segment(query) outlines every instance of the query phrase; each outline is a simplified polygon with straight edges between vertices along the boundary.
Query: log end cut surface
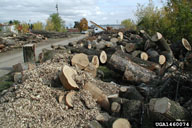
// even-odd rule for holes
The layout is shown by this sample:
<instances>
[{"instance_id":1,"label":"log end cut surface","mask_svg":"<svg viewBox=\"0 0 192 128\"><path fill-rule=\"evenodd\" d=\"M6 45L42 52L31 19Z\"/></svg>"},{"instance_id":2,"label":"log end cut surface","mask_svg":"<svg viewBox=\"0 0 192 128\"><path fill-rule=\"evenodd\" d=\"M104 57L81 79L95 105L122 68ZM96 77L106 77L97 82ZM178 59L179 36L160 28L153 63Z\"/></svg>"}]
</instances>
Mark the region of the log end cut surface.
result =
<instances>
[{"instance_id":1,"label":"log end cut surface","mask_svg":"<svg viewBox=\"0 0 192 128\"><path fill-rule=\"evenodd\" d=\"M66 65L65 65L62 70L62 71L59 76L60 79L62 83L65 88L70 90L73 89L79 89L79 87L73 79L72 77L74 77L72 76L77 74L77 73L74 69Z\"/></svg>"},{"instance_id":2,"label":"log end cut surface","mask_svg":"<svg viewBox=\"0 0 192 128\"><path fill-rule=\"evenodd\" d=\"M112 128L131 128L130 122L126 119L120 118L116 120L115 120L112 126Z\"/></svg>"}]
</instances>

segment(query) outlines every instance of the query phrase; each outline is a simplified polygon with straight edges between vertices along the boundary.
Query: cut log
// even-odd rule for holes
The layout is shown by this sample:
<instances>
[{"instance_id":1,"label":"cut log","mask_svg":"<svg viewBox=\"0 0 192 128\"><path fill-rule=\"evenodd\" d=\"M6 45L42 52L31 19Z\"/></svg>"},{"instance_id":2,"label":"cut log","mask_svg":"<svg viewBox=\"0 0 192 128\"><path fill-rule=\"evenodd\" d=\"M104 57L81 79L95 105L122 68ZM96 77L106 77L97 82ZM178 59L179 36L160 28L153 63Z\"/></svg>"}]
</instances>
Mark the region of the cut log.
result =
<instances>
[{"instance_id":1,"label":"cut log","mask_svg":"<svg viewBox=\"0 0 192 128\"><path fill-rule=\"evenodd\" d=\"M99 58L101 63L104 64L107 62L107 55L105 51L101 51Z\"/></svg>"},{"instance_id":2,"label":"cut log","mask_svg":"<svg viewBox=\"0 0 192 128\"><path fill-rule=\"evenodd\" d=\"M111 42L114 44L115 44L119 41L118 40L117 38L111 38L110 41Z\"/></svg>"},{"instance_id":3,"label":"cut log","mask_svg":"<svg viewBox=\"0 0 192 128\"><path fill-rule=\"evenodd\" d=\"M107 97L102 90L99 89L94 83L88 82L83 86L83 88L91 93L93 97L101 107L108 111L110 107L110 105Z\"/></svg>"},{"instance_id":4,"label":"cut log","mask_svg":"<svg viewBox=\"0 0 192 128\"><path fill-rule=\"evenodd\" d=\"M118 32L118 34L119 38L118 36L119 41L122 41L123 39L123 35L124 37L123 32Z\"/></svg>"},{"instance_id":5,"label":"cut log","mask_svg":"<svg viewBox=\"0 0 192 128\"><path fill-rule=\"evenodd\" d=\"M88 66L83 70L89 73L94 77L98 76L97 75L97 68L95 66L95 64L94 66L92 63L88 64Z\"/></svg>"},{"instance_id":6,"label":"cut log","mask_svg":"<svg viewBox=\"0 0 192 128\"><path fill-rule=\"evenodd\" d=\"M156 42L156 43L161 50L162 51L166 51L170 53L172 55L173 55L172 51L166 40L164 38L161 33L157 32L152 38L152 41Z\"/></svg>"},{"instance_id":7,"label":"cut log","mask_svg":"<svg viewBox=\"0 0 192 128\"><path fill-rule=\"evenodd\" d=\"M126 52L130 53L131 52L137 49L137 45L134 43L127 43L125 47Z\"/></svg>"},{"instance_id":8,"label":"cut log","mask_svg":"<svg viewBox=\"0 0 192 128\"><path fill-rule=\"evenodd\" d=\"M111 111L114 113L119 113L121 109L121 105L119 103L115 102L114 101L111 105Z\"/></svg>"},{"instance_id":9,"label":"cut log","mask_svg":"<svg viewBox=\"0 0 192 128\"><path fill-rule=\"evenodd\" d=\"M119 95L120 97L125 98L131 100L138 100L143 101L144 99L144 98L137 89L133 86L124 86L120 87Z\"/></svg>"},{"instance_id":10,"label":"cut log","mask_svg":"<svg viewBox=\"0 0 192 128\"><path fill-rule=\"evenodd\" d=\"M71 49L72 54L73 53L83 53L89 55L97 55L98 56L101 63L104 64L106 63L107 59L107 55L105 51L93 50L94 49L89 50L84 48L77 48L79 49L75 48L68 48Z\"/></svg>"},{"instance_id":11,"label":"cut log","mask_svg":"<svg viewBox=\"0 0 192 128\"><path fill-rule=\"evenodd\" d=\"M163 65L166 61L166 57L163 55L158 55L160 54L156 51L152 49L148 49L150 50L147 50L147 52L149 56L149 60L155 62L156 63L160 63L158 64Z\"/></svg>"},{"instance_id":12,"label":"cut log","mask_svg":"<svg viewBox=\"0 0 192 128\"><path fill-rule=\"evenodd\" d=\"M83 53L79 53L81 54L75 54L72 59L71 62L71 63L73 66L77 66L81 69L85 69L89 64L89 60L87 55Z\"/></svg>"},{"instance_id":13,"label":"cut log","mask_svg":"<svg viewBox=\"0 0 192 128\"><path fill-rule=\"evenodd\" d=\"M138 57L141 53L143 51L137 50L134 51L130 54L134 57Z\"/></svg>"},{"instance_id":14,"label":"cut log","mask_svg":"<svg viewBox=\"0 0 192 128\"><path fill-rule=\"evenodd\" d=\"M121 51L116 51L111 57L109 61L108 62L108 66L116 70L120 73L123 74L125 72L126 66L129 62L131 62L136 63L136 64L141 66L152 71L159 72L161 68L160 65L149 61L145 61L141 59L136 57L132 57L130 54L124 53Z\"/></svg>"},{"instance_id":15,"label":"cut log","mask_svg":"<svg viewBox=\"0 0 192 128\"><path fill-rule=\"evenodd\" d=\"M191 46L189 42L184 38L182 38L182 43L186 50L187 49L189 51L191 51Z\"/></svg>"},{"instance_id":16,"label":"cut log","mask_svg":"<svg viewBox=\"0 0 192 128\"><path fill-rule=\"evenodd\" d=\"M96 116L96 120L100 122L104 128L131 128L130 122L126 119L124 118L120 118L112 117L106 113L101 113L103 114L100 114Z\"/></svg>"},{"instance_id":17,"label":"cut log","mask_svg":"<svg viewBox=\"0 0 192 128\"><path fill-rule=\"evenodd\" d=\"M105 45L107 48L116 47L117 45L118 44L114 43L115 41L111 42L106 42ZM113 39L113 38L112 37L112 39Z\"/></svg>"},{"instance_id":18,"label":"cut log","mask_svg":"<svg viewBox=\"0 0 192 128\"><path fill-rule=\"evenodd\" d=\"M146 61L147 59L148 61L148 54L146 52L142 52L140 55L140 57L141 59Z\"/></svg>"},{"instance_id":19,"label":"cut log","mask_svg":"<svg viewBox=\"0 0 192 128\"><path fill-rule=\"evenodd\" d=\"M140 82L144 83L148 83L156 80L154 79L157 78L157 74L156 76L155 72L152 71L142 67L138 65L137 64L130 61L128 61L125 72L124 73L124 77L126 81L128 81L136 83L140 83Z\"/></svg>"},{"instance_id":20,"label":"cut log","mask_svg":"<svg viewBox=\"0 0 192 128\"><path fill-rule=\"evenodd\" d=\"M127 119L121 118L118 119L113 122L112 128L131 128L131 124L130 123Z\"/></svg>"},{"instance_id":21,"label":"cut log","mask_svg":"<svg viewBox=\"0 0 192 128\"><path fill-rule=\"evenodd\" d=\"M84 128L103 128L99 122L95 120L90 121L88 124L89 125Z\"/></svg>"},{"instance_id":22,"label":"cut log","mask_svg":"<svg viewBox=\"0 0 192 128\"><path fill-rule=\"evenodd\" d=\"M68 93L67 94L65 98L65 101L68 107L72 108L73 106L73 99L76 93L75 91L71 91Z\"/></svg>"},{"instance_id":23,"label":"cut log","mask_svg":"<svg viewBox=\"0 0 192 128\"><path fill-rule=\"evenodd\" d=\"M28 45L24 45L23 48L23 52L24 62L26 63L27 62L31 62L35 63L36 60L35 55L35 44L26 44Z\"/></svg>"},{"instance_id":24,"label":"cut log","mask_svg":"<svg viewBox=\"0 0 192 128\"><path fill-rule=\"evenodd\" d=\"M108 98L110 103L113 104L111 103L116 102L122 105L123 104L129 101L128 99L118 97L114 98L108 97L110 98Z\"/></svg>"},{"instance_id":25,"label":"cut log","mask_svg":"<svg viewBox=\"0 0 192 128\"><path fill-rule=\"evenodd\" d=\"M138 119L142 118L141 117L142 107L142 103L141 101L133 100L129 100L129 101L123 104L122 108L123 112L122 110L122 116L123 118L127 118L129 120L133 122L131 123L138 121Z\"/></svg>"},{"instance_id":26,"label":"cut log","mask_svg":"<svg viewBox=\"0 0 192 128\"><path fill-rule=\"evenodd\" d=\"M165 51L165 52L160 53L166 57L166 67L165 65L166 68L170 67L173 63L174 62L174 58L172 54L169 52Z\"/></svg>"},{"instance_id":27,"label":"cut log","mask_svg":"<svg viewBox=\"0 0 192 128\"><path fill-rule=\"evenodd\" d=\"M162 65L166 63L166 57L164 55L160 55L159 58L159 64Z\"/></svg>"},{"instance_id":28,"label":"cut log","mask_svg":"<svg viewBox=\"0 0 192 128\"><path fill-rule=\"evenodd\" d=\"M62 70L59 76L61 82L66 89L70 90L75 89L79 89L79 87L73 79L73 75L77 75L77 72L72 68L66 65L65 65Z\"/></svg>"},{"instance_id":29,"label":"cut log","mask_svg":"<svg viewBox=\"0 0 192 128\"><path fill-rule=\"evenodd\" d=\"M154 101L150 101L150 111L151 111L164 116L166 118L171 119L169 120L174 120L178 119L185 120L190 119L191 116L189 112L178 103L171 100L165 97L164 98L156 99L150 99Z\"/></svg>"},{"instance_id":30,"label":"cut log","mask_svg":"<svg viewBox=\"0 0 192 128\"><path fill-rule=\"evenodd\" d=\"M100 67L99 66L99 60L98 56L94 55L92 55L88 56L88 57L90 61L95 67L96 68Z\"/></svg>"},{"instance_id":31,"label":"cut log","mask_svg":"<svg viewBox=\"0 0 192 128\"><path fill-rule=\"evenodd\" d=\"M151 37L147 34L149 33L145 32L145 30L140 30L141 36L144 38L145 42L147 40L151 40Z\"/></svg>"}]
</instances>

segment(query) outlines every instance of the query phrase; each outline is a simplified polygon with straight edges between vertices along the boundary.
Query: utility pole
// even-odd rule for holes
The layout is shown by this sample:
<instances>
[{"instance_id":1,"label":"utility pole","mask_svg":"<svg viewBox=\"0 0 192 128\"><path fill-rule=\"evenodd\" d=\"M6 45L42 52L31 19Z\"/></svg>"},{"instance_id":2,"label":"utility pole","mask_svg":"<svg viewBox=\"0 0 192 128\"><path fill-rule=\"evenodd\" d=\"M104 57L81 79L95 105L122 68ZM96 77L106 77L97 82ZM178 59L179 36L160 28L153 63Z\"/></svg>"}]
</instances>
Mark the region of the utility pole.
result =
<instances>
[{"instance_id":1,"label":"utility pole","mask_svg":"<svg viewBox=\"0 0 192 128\"><path fill-rule=\"evenodd\" d=\"M56 9L58 15L58 3L56 3Z\"/></svg>"}]
</instances>

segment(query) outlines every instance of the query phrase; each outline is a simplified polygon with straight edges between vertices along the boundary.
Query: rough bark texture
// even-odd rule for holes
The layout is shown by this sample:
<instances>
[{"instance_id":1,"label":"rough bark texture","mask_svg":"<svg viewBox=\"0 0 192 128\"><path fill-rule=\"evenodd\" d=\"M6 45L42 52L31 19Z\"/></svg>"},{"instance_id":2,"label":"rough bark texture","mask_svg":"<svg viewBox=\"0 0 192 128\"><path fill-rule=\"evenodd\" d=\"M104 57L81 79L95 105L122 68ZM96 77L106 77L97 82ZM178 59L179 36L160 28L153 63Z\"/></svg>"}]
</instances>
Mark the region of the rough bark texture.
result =
<instances>
[{"instance_id":1,"label":"rough bark texture","mask_svg":"<svg viewBox=\"0 0 192 128\"><path fill-rule=\"evenodd\" d=\"M98 85L93 84L95 83L87 82L83 87L83 88L91 93L94 99L96 99L96 100L100 106L104 108L104 109L108 111L110 107L110 105L107 97L104 93L104 92L100 90L97 86Z\"/></svg>"},{"instance_id":2,"label":"rough bark texture","mask_svg":"<svg viewBox=\"0 0 192 128\"><path fill-rule=\"evenodd\" d=\"M150 104L150 111L151 111L157 114L157 117L159 113L159 115L163 115L166 118L172 120L180 119L183 120L185 119L186 120L191 118L191 116L189 112L178 103L171 100L165 97L164 98L156 99L151 99Z\"/></svg>"},{"instance_id":3,"label":"rough bark texture","mask_svg":"<svg viewBox=\"0 0 192 128\"><path fill-rule=\"evenodd\" d=\"M139 100L143 101L144 99L144 98L137 89L133 86L123 86L120 88L119 95L120 97L132 100Z\"/></svg>"},{"instance_id":4,"label":"rough bark texture","mask_svg":"<svg viewBox=\"0 0 192 128\"><path fill-rule=\"evenodd\" d=\"M145 61L141 59L136 57L132 57L130 54L124 53L122 51L118 51L114 53L110 59L108 63L110 67L112 67L116 69L121 73L125 73L124 72L126 68L126 66L128 62L132 62L136 63L141 66L152 71L154 71L158 73L159 72L161 67L159 67L161 66L157 64L149 61Z\"/></svg>"},{"instance_id":5,"label":"rough bark texture","mask_svg":"<svg viewBox=\"0 0 192 128\"><path fill-rule=\"evenodd\" d=\"M23 46L23 52L24 60L25 64L27 62L33 62L34 63L36 61L35 56L35 44L28 44Z\"/></svg>"}]
</instances>

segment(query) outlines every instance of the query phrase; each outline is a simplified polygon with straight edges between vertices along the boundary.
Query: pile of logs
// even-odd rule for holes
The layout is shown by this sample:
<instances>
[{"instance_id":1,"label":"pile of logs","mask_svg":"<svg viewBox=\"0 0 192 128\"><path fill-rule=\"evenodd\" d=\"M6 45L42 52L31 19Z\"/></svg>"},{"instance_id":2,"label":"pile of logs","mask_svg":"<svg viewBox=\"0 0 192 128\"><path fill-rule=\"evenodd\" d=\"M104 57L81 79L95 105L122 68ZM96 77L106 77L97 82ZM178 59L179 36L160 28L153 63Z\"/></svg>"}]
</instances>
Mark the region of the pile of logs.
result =
<instances>
[{"instance_id":1,"label":"pile of logs","mask_svg":"<svg viewBox=\"0 0 192 128\"><path fill-rule=\"evenodd\" d=\"M152 36L148 35L144 30L137 32L119 32L98 34L79 41L69 43L68 46L56 45L52 45L53 51L70 51L73 55L71 61L71 65L77 67L82 70L90 73L94 77L98 78L98 74L102 71L98 68L101 66L105 66L111 70L122 76L120 82L116 84L120 86L119 94L109 96L103 95L102 91L97 88L95 84L89 82L85 84L84 89L89 91L106 112L98 116L96 122L93 122L92 127L96 128L100 123L104 127L115 127L117 123L119 128L123 125L128 128L133 127L138 127L143 126L150 127L154 126L149 122L156 121L165 121L188 120L192 120L192 101L191 97L192 91L192 75L190 71L192 56L190 43L184 38L177 44L173 43L169 44L162 34L158 32ZM61 74L60 75L60 79L65 87L65 88L75 90L80 88L74 82L73 77L76 73L73 69L66 66L64 66ZM71 98L74 94L69 93L68 99L65 99L71 107Z\"/></svg>"},{"instance_id":2,"label":"pile of logs","mask_svg":"<svg viewBox=\"0 0 192 128\"><path fill-rule=\"evenodd\" d=\"M0 37L0 53L3 52L4 52L17 48L22 48L23 45L33 43L38 43L42 41L42 40L46 40L47 38L43 36L38 34L38 35L30 33L26 33L28 34L16 35L14 35L10 36L10 35L7 37Z\"/></svg>"},{"instance_id":3,"label":"pile of logs","mask_svg":"<svg viewBox=\"0 0 192 128\"><path fill-rule=\"evenodd\" d=\"M43 31L33 30L32 33L37 34L43 35L44 37L51 38L64 38L68 37L68 33L66 32L53 32Z\"/></svg>"}]
</instances>

